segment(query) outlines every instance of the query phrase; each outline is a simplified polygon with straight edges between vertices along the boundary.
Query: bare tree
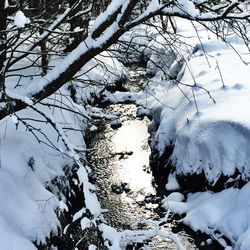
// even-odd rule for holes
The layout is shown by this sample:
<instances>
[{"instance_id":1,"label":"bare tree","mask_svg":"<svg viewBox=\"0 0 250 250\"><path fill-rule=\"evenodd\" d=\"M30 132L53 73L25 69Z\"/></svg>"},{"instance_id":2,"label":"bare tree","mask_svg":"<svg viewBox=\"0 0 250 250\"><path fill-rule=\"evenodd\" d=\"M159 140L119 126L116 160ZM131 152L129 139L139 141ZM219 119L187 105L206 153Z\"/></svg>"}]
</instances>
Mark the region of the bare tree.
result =
<instances>
[{"instance_id":1,"label":"bare tree","mask_svg":"<svg viewBox=\"0 0 250 250\"><path fill-rule=\"evenodd\" d=\"M52 117L38 108L42 106L51 107L74 112L77 116L85 116L72 103L68 105L56 100L51 101L51 95L55 93L64 85L73 80L84 65L117 42L122 35L136 26L146 22L150 23L154 17L160 16L162 21L162 28L174 37L176 29L174 21L175 16L188 20L201 23L205 27L216 33L223 40L225 32L222 27L231 27L238 35L242 36L248 47L249 39L244 28L245 23L249 23L250 12L243 9L240 1L231 0L211 1L185 1L192 7L188 9L178 1L158 0L119 0L90 2L78 0L63 1L35 0L19 1L12 10L20 9L31 19L30 23L18 25L9 7L5 5L8 1L0 0L0 89L1 93L0 100L0 120L14 113L17 119L21 123L36 137L39 142L42 140L50 146L59 150L43 131L33 125L33 122L49 124L56 132L58 136L64 144L66 150L78 165L84 167L81 161L75 156L77 151L67 140L63 128L54 122ZM40 118L26 117L20 117L18 111L25 109L30 107ZM83 188L86 197L93 195L93 190L86 181ZM49 61L52 56L60 57L60 63L53 64ZM65 41L71 41L72 46L65 45ZM92 17L93 25L88 26ZM130 42L124 46L131 46L132 42ZM102 4L99 10L98 3ZM215 31L211 26L216 27ZM220 23L225 24L220 27Z\"/></svg>"},{"instance_id":2,"label":"bare tree","mask_svg":"<svg viewBox=\"0 0 250 250\"><path fill-rule=\"evenodd\" d=\"M185 9L184 6L175 1L147 1L147 6L143 13L137 11L140 0L120 1L113 0L106 10L98 16L92 29L87 36L79 35L79 30L75 30L72 23L70 32L79 45L62 61L61 65L53 67L44 77L34 78L26 89L25 96L12 96L12 90L5 86L8 90L8 94L4 92L4 94L0 101L9 105L2 105L0 111L0 119L19 110L26 108L28 105L25 100L29 99L34 104L39 102L52 94L62 86L73 78L76 73L88 62L97 55L108 48L113 44L127 31L157 15L166 16L167 18L178 17L184 18L188 20L200 22L207 26L208 22L213 23L222 21L232 26L232 23L238 23L242 21L249 22L249 13L241 9L240 1L220 1L216 2L210 1L195 2L187 1L200 12L193 13ZM30 48L26 51L9 59L6 65L6 22L7 14L1 15L1 49L0 65L1 71L10 72L18 61L19 62L33 53L34 49L47 41L57 39L58 43L64 34L65 36L65 31L59 32L54 30L67 20L71 20L72 16L75 17L78 12L80 16L83 7L81 1L72 1L69 9L66 10L63 15L54 19L48 27L42 27L43 31ZM6 13L4 3L5 1L1 0L1 12ZM242 25L238 25L239 32L244 36L244 31ZM1 85L4 85L5 80L1 72ZM19 46L11 46L10 50L13 52ZM26 41L30 41L28 35L25 41L16 41L20 44ZM80 32L82 32L81 27L85 30L85 25L80 25ZM27 28L33 27L31 23Z\"/></svg>"},{"instance_id":3,"label":"bare tree","mask_svg":"<svg viewBox=\"0 0 250 250\"><path fill-rule=\"evenodd\" d=\"M4 78L4 70L3 72L4 67L4 63L6 59L7 46L6 42L7 38L6 28L7 30L7 9L5 5L5 1L3 0L1 0L0 3L0 14L1 12L0 19L0 89L2 90L3 88L5 79Z\"/></svg>"}]
</instances>

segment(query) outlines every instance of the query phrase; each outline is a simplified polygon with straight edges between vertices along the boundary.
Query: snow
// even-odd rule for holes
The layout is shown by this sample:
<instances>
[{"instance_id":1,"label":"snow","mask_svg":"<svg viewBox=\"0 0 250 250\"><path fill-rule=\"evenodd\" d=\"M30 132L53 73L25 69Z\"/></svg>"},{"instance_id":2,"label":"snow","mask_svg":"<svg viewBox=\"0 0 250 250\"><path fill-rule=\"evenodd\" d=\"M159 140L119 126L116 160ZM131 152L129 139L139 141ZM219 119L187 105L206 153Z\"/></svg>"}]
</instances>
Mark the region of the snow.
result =
<instances>
[{"instance_id":1,"label":"snow","mask_svg":"<svg viewBox=\"0 0 250 250\"><path fill-rule=\"evenodd\" d=\"M180 189L180 187L176 178L174 174L169 174L168 179L168 181L165 187L167 191L168 190L176 190Z\"/></svg>"},{"instance_id":2,"label":"snow","mask_svg":"<svg viewBox=\"0 0 250 250\"><path fill-rule=\"evenodd\" d=\"M55 211L56 207L60 204L58 198L44 188L44 181L50 179L55 176L54 172L56 168L60 163L54 163L54 167L47 165L49 160L53 163L53 157L50 156L49 152L44 150L41 153L41 148L34 142L35 140L29 136L27 132L23 131L19 128L17 133L15 125L9 122L5 136L1 131L1 169L0 173L1 185L1 191L0 200L2 205L0 209L1 221L1 230L14 231L17 236L21 248L22 246L21 241L27 245L28 240L33 241L37 240L43 242L45 241L45 237L49 236L49 231L53 230L56 231L59 225ZM34 156L34 165L27 166L30 158ZM6 245L6 238L0 237L1 246ZM4 229L7 221L9 229ZM29 150L31 146L32 151Z\"/></svg>"},{"instance_id":3,"label":"snow","mask_svg":"<svg viewBox=\"0 0 250 250\"><path fill-rule=\"evenodd\" d=\"M24 14L20 9L19 11L17 11L14 17L14 25L18 27L19 28L24 28L26 23L27 25L30 21ZM8 6L8 3L7 5L5 1L5 6Z\"/></svg>"},{"instance_id":4,"label":"snow","mask_svg":"<svg viewBox=\"0 0 250 250\"><path fill-rule=\"evenodd\" d=\"M2 120L0 134L0 187L1 191L0 198L0 228L1 234L0 241L1 249L36 249L32 242L45 243L52 232L56 233L60 225L58 214L63 210L67 210L66 201L61 189L62 187L67 188L68 184L64 171L65 167L70 169L76 161L80 167L77 173L80 181L79 186L83 182L83 194L86 199L86 204L82 204L83 208L74 216L74 220L81 217L87 207L97 218L101 213L101 208L94 192L94 186L88 182L89 167L79 161L86 150L84 135L91 108L86 104L93 101L93 94L98 96L104 88L105 84L109 84L123 76L125 72L121 64L113 58L107 58L105 53L88 63L79 74L86 72L81 78L83 80L102 81L103 85L91 86L78 82L77 87L76 104L70 97L70 93L67 84L54 94L35 106L21 91L21 87L25 86L27 78L20 81L20 85L15 92L11 91L17 78L9 76L7 84L9 93L15 97L24 101L32 107L16 113ZM33 74L32 68L22 72L27 75ZM49 124L45 117L54 122L54 127ZM28 130L21 119L29 124ZM88 226L87 222L83 220L82 226ZM55 60L51 62L59 64L59 58ZM107 67L115 75L106 72ZM75 113L70 112L69 109L73 110ZM29 130L30 128L34 134L34 136Z\"/></svg>"},{"instance_id":5,"label":"snow","mask_svg":"<svg viewBox=\"0 0 250 250\"><path fill-rule=\"evenodd\" d=\"M125 1L126 0L115 0L113 1L112 1L110 5L109 5L105 11L106 12L101 13L95 20L94 25L93 25L91 33L92 33L97 29L98 29L101 24L106 20L107 16L112 16L112 14L113 14L121 8Z\"/></svg>"},{"instance_id":6,"label":"snow","mask_svg":"<svg viewBox=\"0 0 250 250\"><path fill-rule=\"evenodd\" d=\"M93 124L90 128L90 131L93 132L97 131L98 129L98 127L94 125Z\"/></svg>"},{"instance_id":7,"label":"snow","mask_svg":"<svg viewBox=\"0 0 250 250\"><path fill-rule=\"evenodd\" d=\"M90 245L88 249L89 250L96 250L98 248L94 245Z\"/></svg>"},{"instance_id":8,"label":"snow","mask_svg":"<svg viewBox=\"0 0 250 250\"><path fill-rule=\"evenodd\" d=\"M125 230L120 232L116 230L116 229L105 224L101 224L100 223L99 228L103 234L103 238L108 241L106 241L106 246L111 250L120 250L124 249L127 245L129 243L135 242L140 243L138 242L143 242L147 239L153 238L154 237L158 235L162 237L165 237L170 239L175 243L178 250L185 250L185 249L177 235L173 233L161 230L160 231L159 224L163 222L154 222L153 220L152 224L155 224L156 227L151 229L145 230Z\"/></svg>"},{"instance_id":9,"label":"snow","mask_svg":"<svg viewBox=\"0 0 250 250\"><path fill-rule=\"evenodd\" d=\"M93 192L95 189L94 185L90 184L88 180L88 173L85 167L81 166L77 172L78 177L80 181L83 185L83 191L86 207L87 208L90 210L93 215L97 217L101 215L101 209L100 204L97 199L95 192Z\"/></svg>"},{"instance_id":10,"label":"snow","mask_svg":"<svg viewBox=\"0 0 250 250\"><path fill-rule=\"evenodd\" d=\"M32 243L20 235L20 233L18 232L13 228L9 225L8 221L7 221L1 217L0 218L0 227L1 241L0 241L2 250L3 249L20 250L33 250L37 249Z\"/></svg>"},{"instance_id":11,"label":"snow","mask_svg":"<svg viewBox=\"0 0 250 250\"><path fill-rule=\"evenodd\" d=\"M5 9L9 7L9 3L8 0L5 0L5 8L4 6Z\"/></svg>"},{"instance_id":12,"label":"snow","mask_svg":"<svg viewBox=\"0 0 250 250\"><path fill-rule=\"evenodd\" d=\"M189 0L179 0L177 6L177 8L181 8L179 9L184 12L185 13L186 13L191 16L194 17L198 15L199 15L199 11L195 8L195 6L193 2Z\"/></svg>"},{"instance_id":13,"label":"snow","mask_svg":"<svg viewBox=\"0 0 250 250\"><path fill-rule=\"evenodd\" d=\"M81 218L84 213L86 213L86 208L84 208L80 209L77 213L75 213L73 217L73 221L75 221L80 218Z\"/></svg>"},{"instance_id":14,"label":"snow","mask_svg":"<svg viewBox=\"0 0 250 250\"><path fill-rule=\"evenodd\" d=\"M250 170L249 154L250 126L249 112L248 108L250 104L249 97L250 93L249 85L250 59L248 51L240 38L235 35L230 35L227 39L229 45L221 41L211 34L200 31L200 41L193 38L189 41L184 38L187 33L195 34L191 27L179 20L178 21L181 27L179 31L185 42L195 47L194 53L186 60L179 78L180 82L176 83L172 80L162 80L162 74L159 69L155 69L155 77L148 83L146 91L147 95L147 103L143 104L152 111L153 120L150 125L153 132L152 146L163 156L167 147L173 147L173 152L169 159L175 167L174 173L169 175L166 187L169 190L177 188L175 176L190 175L204 173L207 180L211 185L215 185L221 175L232 177L237 170L243 180L248 181ZM199 230L208 234L219 241L223 246L228 247L222 237L224 236L230 240L235 249L250 249L249 230L249 206L248 201L249 191L249 182L242 189L230 188L217 193L207 192L190 194L186 202L173 199L166 200L163 206L166 210L170 209L173 213L185 214L183 221L195 231ZM186 54L178 50L178 56L174 59L178 62L180 54L185 58ZM156 62L162 59L150 57ZM162 47L158 45L160 52ZM177 63L171 62L172 66Z\"/></svg>"},{"instance_id":15,"label":"snow","mask_svg":"<svg viewBox=\"0 0 250 250\"><path fill-rule=\"evenodd\" d=\"M87 219L89 218L83 217L85 218L81 219L80 225L81 223L81 229L83 230L91 226L91 220Z\"/></svg>"},{"instance_id":16,"label":"snow","mask_svg":"<svg viewBox=\"0 0 250 250\"><path fill-rule=\"evenodd\" d=\"M166 201L164 206L174 212L182 214L185 213L185 216L182 221L196 231L199 230L211 235L219 240L222 236L226 236L233 244L235 249L246 250L250 248L250 239L249 235L250 229L250 221L249 202L247 198L249 196L250 188L250 183L247 183L242 189L230 188L217 193L206 192L193 194L189 196L186 202L182 202Z\"/></svg>"},{"instance_id":17,"label":"snow","mask_svg":"<svg viewBox=\"0 0 250 250\"><path fill-rule=\"evenodd\" d=\"M170 55L174 53L171 47L166 51L169 45L162 46L164 38L154 39L154 46L150 43L146 53L150 59L148 66L149 73L156 75L147 83L144 93L132 94L131 99L140 98L140 103L151 110L153 120L150 126L155 129L152 145L161 155L165 152L166 147L174 145L174 150L170 159L175 166L177 175L204 172L209 182L214 183L220 174L231 176L237 168L243 174L243 178L248 178L249 166L248 156L249 148L248 144L250 128L250 122L247 116L249 103L249 78L250 66L244 62L250 62L247 50L240 39L232 36L228 39L241 56L237 55L231 46L219 41L211 33L208 39L208 33L201 33L202 46L196 37L190 39L194 46L188 45L184 52L181 45L177 55ZM162 65L161 69L171 73L172 69L177 67L181 74L179 83L164 78L163 74L159 68L152 71L152 64L158 64L161 60L169 62ZM180 34L184 36L192 31L192 27L185 25L182 21ZM195 47L195 52L190 59L177 66L180 56L185 58ZM149 52L151 47L155 50L156 46L162 57L158 58ZM127 95L119 93L112 98L122 100ZM142 101L145 94L146 102ZM242 148L239 153L238 148ZM166 52L163 54L164 48ZM175 75L179 75L178 71Z\"/></svg>"},{"instance_id":18,"label":"snow","mask_svg":"<svg viewBox=\"0 0 250 250\"><path fill-rule=\"evenodd\" d=\"M189 194L186 201L184 196L176 193L162 201L164 209L184 215L183 222L196 231L200 230L209 235L227 249L231 249L223 237L229 239L233 248L242 250L250 249L249 218L249 193L250 163L249 159L250 149L249 143L250 137L250 121L249 117L250 95L250 82L249 78L250 66L250 58L248 49L241 38L234 34L229 34L225 37L226 43L217 38L214 34L203 29L199 24L195 23L195 31L192 24L182 19L176 19L178 41L175 41L175 47L169 42L171 38L166 35L155 35L151 42L146 40L139 42L144 44L143 54L149 59L146 71L154 76L144 84L145 90L137 93L124 93L118 92L112 95L105 93L106 99L116 102L131 100L137 101L139 107L150 111L152 118L149 128L151 135L151 145L161 156L165 155L166 150L170 147L173 151L169 159L174 167L167 178L166 190L181 190L181 186L177 183L177 179L186 175L199 174L204 173L207 182L213 187L222 175L228 178L228 183L240 179L246 182L243 188L228 188L217 193L209 192L204 192ZM191 1L179 1L180 4L189 5ZM155 65L162 65L158 69ZM197 30L199 34L199 39L196 34ZM238 177L233 176L238 172Z\"/></svg>"},{"instance_id":19,"label":"snow","mask_svg":"<svg viewBox=\"0 0 250 250\"><path fill-rule=\"evenodd\" d=\"M163 203L168 202L166 201L171 201L182 202L185 198L186 197L182 194L178 192L172 192L172 193L167 196L167 197L162 200Z\"/></svg>"}]
</instances>

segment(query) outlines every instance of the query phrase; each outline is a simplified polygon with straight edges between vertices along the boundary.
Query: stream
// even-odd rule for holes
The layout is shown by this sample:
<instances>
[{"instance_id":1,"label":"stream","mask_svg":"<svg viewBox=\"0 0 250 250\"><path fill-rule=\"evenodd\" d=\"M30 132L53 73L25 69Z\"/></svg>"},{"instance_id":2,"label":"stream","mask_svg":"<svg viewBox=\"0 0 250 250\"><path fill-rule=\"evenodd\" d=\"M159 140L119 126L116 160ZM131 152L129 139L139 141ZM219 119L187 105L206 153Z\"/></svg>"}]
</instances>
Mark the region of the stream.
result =
<instances>
[{"instance_id":1,"label":"stream","mask_svg":"<svg viewBox=\"0 0 250 250\"><path fill-rule=\"evenodd\" d=\"M159 213L159 204L161 197L157 197L157 191L153 184L154 180L149 164L150 148L148 144L149 133L147 132L148 118L140 119L136 117L136 106L131 104L117 104L106 107L104 111L108 114L120 113L122 124L121 128L112 129L109 122L97 121L98 129L91 139L90 148L97 149L87 156L94 175L92 178L96 186L96 192L102 207L108 209L104 216L108 224L119 230L130 229L134 230L139 229L146 229L151 226L142 222L146 220L155 220L159 219L163 212ZM167 239L156 238L147 245L155 250L162 249L176 249L176 245ZM190 237L182 232L182 243L189 249L196 249ZM170 230L171 225L165 225L165 230Z\"/></svg>"},{"instance_id":2,"label":"stream","mask_svg":"<svg viewBox=\"0 0 250 250\"><path fill-rule=\"evenodd\" d=\"M157 195L164 193L156 187L162 186L155 183L149 162L151 151L148 143L149 135L147 131L149 121L148 118L140 118L136 117L136 112L137 108L135 104L110 104L102 107L102 111L108 115L118 115L121 122L114 129L111 122L106 120L95 120L96 131L91 132L88 148L95 149L88 154L88 160L93 172L92 180L96 187L96 192L102 207L106 209L105 218L110 225L119 230L130 229L147 229L151 227L144 221L149 220L156 220L164 216L164 211L160 207L160 201L163 197ZM215 246L212 248L211 240L202 237L196 242L188 231L175 225L174 219L171 222L161 227L161 230L171 231L175 227L184 246L188 249L200 249L201 245L203 249L220 249ZM141 84L145 79L146 75L144 69L140 69L130 70L130 75L132 76L125 86L131 91L137 91L141 89ZM157 237L148 243L149 248L154 250L167 249L177 249L175 244L171 240ZM132 249L140 249L139 247Z\"/></svg>"},{"instance_id":3,"label":"stream","mask_svg":"<svg viewBox=\"0 0 250 250\"><path fill-rule=\"evenodd\" d=\"M108 225L112 226L119 231L127 229L133 230L148 229L155 227L147 221L156 221L165 216L166 211L163 211L160 205L163 195L167 195L164 185L165 178L154 178L154 174L160 175L150 170L155 168L150 160L151 151L148 142L150 135L148 131L149 118L136 117L137 106L133 103L127 104L119 104L101 104L96 108L101 110L106 116L93 119L88 132L86 140L90 150L87 156L88 165L92 169L92 173L89 177L90 182L94 184L96 188L96 193L102 208L105 209L104 217ZM104 250L102 239L100 232L95 227L82 231L81 227L80 218L74 221L72 216L81 209L84 202L81 190L72 177L71 186L74 191L74 196L70 196L69 211L65 214L67 223L68 224L61 235L52 237L50 243L57 247L58 250L89 249L88 245L93 244L97 246L97 250ZM209 237L203 234L194 232L177 221L181 218L173 215L168 223L163 223L160 227L161 231L177 233L182 243L187 250L199 249L206 250L220 250L222 249L218 244L213 242ZM177 247L170 239L157 236L145 243L148 248L142 248L142 244L132 244L125 249L127 250L132 249L136 250L145 249L160 250L177 249ZM147 77L143 68L130 69L130 78L126 83L124 87L134 92L141 90L141 85ZM112 121L114 116L119 117L119 122Z\"/></svg>"},{"instance_id":4,"label":"stream","mask_svg":"<svg viewBox=\"0 0 250 250\"><path fill-rule=\"evenodd\" d=\"M109 123L99 125L99 129L89 147L97 149L91 154L89 154L89 162L95 174L97 194L103 207L110 211L106 214L106 218L109 224L119 229L134 229L138 227L143 218L149 218L153 216L152 211L154 205L149 202L142 211L141 206L146 197L150 202L150 199L156 199L156 193L152 183L152 176L149 169L149 156L150 152L147 140L148 136L147 131L147 120L139 120L135 118L136 109L134 105L118 105L110 105L105 111L112 113L121 112L122 127L116 129L112 129Z\"/></svg>"}]
</instances>

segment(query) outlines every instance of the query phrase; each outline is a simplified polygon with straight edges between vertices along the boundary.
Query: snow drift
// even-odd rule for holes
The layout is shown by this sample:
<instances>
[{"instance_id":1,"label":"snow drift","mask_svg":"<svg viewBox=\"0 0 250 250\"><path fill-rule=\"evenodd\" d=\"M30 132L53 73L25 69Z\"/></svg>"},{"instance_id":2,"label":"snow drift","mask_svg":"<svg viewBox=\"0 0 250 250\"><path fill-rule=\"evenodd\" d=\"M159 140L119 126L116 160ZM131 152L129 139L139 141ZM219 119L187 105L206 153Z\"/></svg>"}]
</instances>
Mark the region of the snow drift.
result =
<instances>
[{"instance_id":1,"label":"snow drift","mask_svg":"<svg viewBox=\"0 0 250 250\"><path fill-rule=\"evenodd\" d=\"M151 110L153 119L150 125L150 129L152 133L152 147L159 152L159 156L164 156L167 147L172 147L173 151L169 159L174 167L171 180L167 185L171 191L174 182L176 188L180 188L174 177L198 174L203 174L210 186L214 186L220 180L220 176L226 176L228 186L236 185L240 179L247 183L243 188L229 188L217 193L209 192L202 192L188 195L186 202L169 198L163 203L163 207L175 213L185 214L183 222L191 227L195 231L199 230L208 234L220 242L222 246L227 247L224 237L230 240L234 249L250 249L249 230L249 191L250 163L249 159L250 151L250 121L249 116L250 94L249 65L250 59L248 50L243 40L235 35L229 35L224 42L217 39L212 33L199 31L199 39L195 37L196 31L181 20L178 20L179 33L183 39L183 43L175 53L176 57L175 61L171 62L167 71L167 77L161 70L157 70L154 77L146 84L143 105ZM151 57L152 61L160 59ZM162 46L160 41L159 52ZM193 51L189 56L187 52ZM174 74L176 79L171 78ZM196 29L201 30L197 25ZM169 51L174 51L169 47Z\"/></svg>"},{"instance_id":2,"label":"snow drift","mask_svg":"<svg viewBox=\"0 0 250 250\"><path fill-rule=\"evenodd\" d=\"M38 112L29 108L7 117L1 122L0 141L0 213L0 243L1 249L16 249L20 250L37 249L31 242L46 243L46 238L57 232L60 225L58 215L63 209L67 209L66 200L63 194L63 189L67 189L68 183L65 172L70 170L74 163L74 157L67 147L83 154L86 147L84 139L84 134L87 127L87 117L94 112L88 104L103 90L105 83L109 84L121 78L125 73L120 63L116 59L106 58L105 54L98 56L99 63L94 59L87 64L79 74L81 79L75 87L77 91L74 100L68 84L34 107ZM8 86L13 86L16 81L15 77L9 77ZM45 118L47 117L54 123L55 127ZM115 74L105 72L107 68ZM105 68L101 66L100 61L105 64ZM88 85L90 80L93 85ZM18 93L18 87L14 90ZM99 85L102 80L103 85ZM20 82L20 86L25 83ZM60 63L57 59L56 63ZM28 74L33 72L25 72Z\"/></svg>"}]
</instances>

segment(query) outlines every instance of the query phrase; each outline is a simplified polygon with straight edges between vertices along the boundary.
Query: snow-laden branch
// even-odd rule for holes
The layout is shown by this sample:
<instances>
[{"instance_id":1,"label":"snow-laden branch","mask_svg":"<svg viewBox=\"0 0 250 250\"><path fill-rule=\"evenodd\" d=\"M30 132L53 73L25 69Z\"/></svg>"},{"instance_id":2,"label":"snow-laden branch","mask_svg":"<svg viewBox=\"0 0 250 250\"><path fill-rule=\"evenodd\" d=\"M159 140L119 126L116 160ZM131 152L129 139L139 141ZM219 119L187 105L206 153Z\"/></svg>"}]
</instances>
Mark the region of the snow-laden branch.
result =
<instances>
[{"instance_id":1,"label":"snow-laden branch","mask_svg":"<svg viewBox=\"0 0 250 250\"><path fill-rule=\"evenodd\" d=\"M90 60L113 44L128 30L156 15L164 15L168 17L181 17L189 20L198 21L213 21L231 19L235 20L245 18L247 18L250 14L249 12L241 12L239 9L240 1L231 1L221 9L219 13L213 11L209 11L201 13L198 10L201 6L206 7L206 2L183 0L179 0L178 3L172 2L161 4L156 0L150 1L145 12L132 19L132 15L139 0L122 0L124 1L113 0L105 12L98 16L93 26L92 30L84 41L66 57L65 57L61 63L53 68L49 73L42 77L34 79L24 86L27 86L19 91L10 89L7 91L9 95L4 95L1 101L5 103L0 111L0 119L10 114L26 107L27 105L23 100L27 97L35 103L40 101L52 94L67 82L72 79L77 72ZM50 32L46 30L37 41L28 51L12 61L12 64L27 56L29 51L32 50L48 37ZM69 14L70 10L66 10L63 15L53 23L49 29L54 30Z\"/></svg>"},{"instance_id":2,"label":"snow-laden branch","mask_svg":"<svg viewBox=\"0 0 250 250\"><path fill-rule=\"evenodd\" d=\"M55 30L68 16L72 10L72 8L67 8L64 12L64 13L59 16L48 28L46 31L44 31L28 49L18 57L13 59L8 65L8 67L10 67L16 63L29 55L29 52L33 51L35 48L39 46L42 42L46 40L53 30Z\"/></svg>"},{"instance_id":3,"label":"snow-laden branch","mask_svg":"<svg viewBox=\"0 0 250 250\"><path fill-rule=\"evenodd\" d=\"M157 15L164 15L170 17L179 17L194 21L215 21L231 19L234 20L246 19L250 17L250 12L248 11L233 13L233 9L234 11L240 5L240 1L231 1L226 5L224 4L221 8L222 12L217 14L217 10L212 10L201 13L198 8L198 5L200 9L202 5L203 8L207 7L205 3L206 1L203 3L196 4L196 1L183 0L179 0L177 5L172 3L174 2L169 2L165 4L161 4L156 0L152 0L143 14L138 17L126 26L130 29L135 26L139 25L141 23L146 21L150 18Z\"/></svg>"},{"instance_id":4,"label":"snow-laden branch","mask_svg":"<svg viewBox=\"0 0 250 250\"><path fill-rule=\"evenodd\" d=\"M186 9L182 6L177 6L165 8L161 9L161 14L168 16L176 16L195 21L214 21L230 19L235 19L233 20L242 19L246 19L250 17L250 12L238 13L232 13L234 9L236 9L240 4L240 2L236 1L232 1L231 3L224 7L222 13L217 14L216 12L207 12L198 14L197 9L193 8L190 11L190 8Z\"/></svg>"},{"instance_id":5,"label":"snow-laden branch","mask_svg":"<svg viewBox=\"0 0 250 250\"><path fill-rule=\"evenodd\" d=\"M169 219L170 212L167 212L165 217L161 219L158 221L144 221L148 224L153 224L153 228L142 230L126 230L119 232L115 229L103 223L99 225L99 228L102 233L103 238L112 244L108 246L110 250L120 250L125 249L128 244L135 243L142 243L155 237L158 236L162 238L166 238L172 240L175 244L176 245L178 250L184 250L186 249L183 245L178 235L168 231L160 229L160 225L163 223L167 223Z\"/></svg>"}]
</instances>

